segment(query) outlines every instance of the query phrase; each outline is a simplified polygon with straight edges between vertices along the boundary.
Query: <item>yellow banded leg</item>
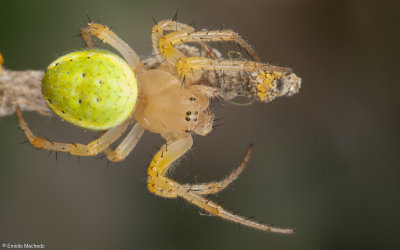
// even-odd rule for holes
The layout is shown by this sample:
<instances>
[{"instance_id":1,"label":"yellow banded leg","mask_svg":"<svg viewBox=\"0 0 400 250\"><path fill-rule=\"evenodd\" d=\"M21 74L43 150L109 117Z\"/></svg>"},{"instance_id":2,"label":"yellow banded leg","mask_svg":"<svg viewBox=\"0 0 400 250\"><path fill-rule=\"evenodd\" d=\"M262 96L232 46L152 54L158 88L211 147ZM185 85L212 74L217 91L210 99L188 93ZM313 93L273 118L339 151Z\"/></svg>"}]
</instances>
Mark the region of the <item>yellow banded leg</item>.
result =
<instances>
[{"instance_id":1,"label":"yellow banded leg","mask_svg":"<svg viewBox=\"0 0 400 250\"><path fill-rule=\"evenodd\" d=\"M92 35L97 37L105 43L107 43L113 47L124 57L127 62L135 72L139 71L143 67L143 63L137 54L131 49L129 45L120 38L105 25L100 24L96 23L88 23L87 27L81 29L81 33L80 33L82 37L85 41L88 46L93 49L94 45L91 39Z\"/></svg>"},{"instance_id":2,"label":"yellow banded leg","mask_svg":"<svg viewBox=\"0 0 400 250\"><path fill-rule=\"evenodd\" d=\"M128 134L118 146L114 151L110 148L105 149L104 152L109 161L118 162L116 161L121 161L128 156L142 136L145 128L141 127L138 123L136 123Z\"/></svg>"},{"instance_id":3,"label":"yellow banded leg","mask_svg":"<svg viewBox=\"0 0 400 250\"><path fill-rule=\"evenodd\" d=\"M231 30L213 30L211 31L180 31L172 32L164 36L159 38L158 43L159 50L161 55L167 55L171 54L168 51L172 49L175 45L184 43L193 42L201 43L206 42L221 42L219 41L227 42L232 41L238 44L247 51L247 52L255 61L259 60L256 54L250 45L245 41L235 32ZM176 60L180 57L172 59ZM163 58L167 59L166 57Z\"/></svg>"},{"instance_id":4,"label":"yellow banded leg","mask_svg":"<svg viewBox=\"0 0 400 250\"><path fill-rule=\"evenodd\" d=\"M168 169L173 162L179 158L190 149L193 143L192 139L190 135L182 139L177 140L169 144L163 145L153 158L148 169L148 187L149 191L161 196L166 197L172 198L177 196L173 189L174 186L178 186L179 184L171 180L165 176Z\"/></svg>"},{"instance_id":5,"label":"yellow banded leg","mask_svg":"<svg viewBox=\"0 0 400 250\"><path fill-rule=\"evenodd\" d=\"M239 175L240 175L247 163L250 157L251 153L253 149L253 145L249 146L249 147L247 152L240 165L227 177L223 180L219 182L213 182L201 184L189 185L191 184L182 185L182 188L183 187L190 191L194 192L198 194L206 195L220 192L222 190L235 180L236 180Z\"/></svg>"},{"instance_id":6,"label":"yellow banded leg","mask_svg":"<svg viewBox=\"0 0 400 250\"><path fill-rule=\"evenodd\" d=\"M103 134L102 136L86 145L77 143L66 143L54 142L35 136L31 131L23 118L21 111L19 107L17 107L16 112L19 124L21 128L32 145L36 148L69 153L72 155L87 156L92 156L96 155L104 150L115 141L120 137L127 128L130 122L131 121L127 120L121 124L112 128Z\"/></svg>"},{"instance_id":7,"label":"yellow banded leg","mask_svg":"<svg viewBox=\"0 0 400 250\"><path fill-rule=\"evenodd\" d=\"M170 60L169 56L167 59L166 54L161 54L161 52L159 48L159 39L164 36L164 32L167 31L183 31L194 32L195 30L194 28L188 25L180 23L170 20L159 21L156 25L155 24L152 28L152 39L153 49L156 53L159 60L165 59L168 61ZM175 48L170 48L172 49L172 51L168 53L173 55L172 58L179 58L183 56L185 56L179 50Z\"/></svg>"},{"instance_id":8,"label":"yellow banded leg","mask_svg":"<svg viewBox=\"0 0 400 250\"><path fill-rule=\"evenodd\" d=\"M246 226L264 231L285 234L293 234L295 230L288 228L281 228L268 225L257 222L232 213L224 209L219 205L214 202L209 200L202 196L193 192L188 191L180 187L175 189L176 194L191 203L210 213L211 214L230 221Z\"/></svg>"},{"instance_id":9,"label":"yellow banded leg","mask_svg":"<svg viewBox=\"0 0 400 250\"><path fill-rule=\"evenodd\" d=\"M285 234L293 234L293 229L278 228L256 222L231 213L214 202L207 199L203 196L168 178L164 176L172 163L192 147L192 138L189 136L185 138L177 140L168 145L164 145L154 157L148 169L148 190L160 196L172 198L179 196L191 203L208 212L211 214L236 223L261 230Z\"/></svg>"},{"instance_id":10,"label":"yellow banded leg","mask_svg":"<svg viewBox=\"0 0 400 250\"><path fill-rule=\"evenodd\" d=\"M164 32L167 31L182 31L195 32L195 28L188 25L171 20L166 20L158 22L156 25L153 26L152 31L152 40L153 50L158 58L160 60L164 59L160 53L158 42L161 37L164 36ZM204 42L201 42L200 44L203 50L212 58L217 58L217 57L212 50L211 47ZM176 52L176 56L173 57L175 58L181 58L179 57L184 55L183 54L182 55L178 49L178 52L174 51ZM176 47L175 50L177 50Z\"/></svg>"}]
</instances>

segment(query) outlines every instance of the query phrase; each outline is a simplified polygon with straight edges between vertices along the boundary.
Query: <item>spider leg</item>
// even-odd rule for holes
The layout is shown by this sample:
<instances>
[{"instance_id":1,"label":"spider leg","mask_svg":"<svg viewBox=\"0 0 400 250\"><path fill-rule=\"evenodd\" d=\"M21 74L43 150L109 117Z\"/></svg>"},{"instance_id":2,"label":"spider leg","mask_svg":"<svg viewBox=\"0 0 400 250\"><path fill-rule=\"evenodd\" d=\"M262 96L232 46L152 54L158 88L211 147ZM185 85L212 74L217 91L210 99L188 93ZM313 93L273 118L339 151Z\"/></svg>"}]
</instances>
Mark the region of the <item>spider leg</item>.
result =
<instances>
[{"instance_id":1,"label":"spider leg","mask_svg":"<svg viewBox=\"0 0 400 250\"><path fill-rule=\"evenodd\" d=\"M175 59L177 58L186 57L179 49L174 47L169 50L170 56L166 56L166 54L161 54L159 44L160 38L164 37L164 32L169 31L177 32L178 31L195 32L195 28L188 25L171 20L165 20L159 22L153 26L152 31L152 41L153 51L160 62L164 60L169 64L163 69L173 74L177 73L176 72L175 65L177 60ZM201 47L206 53L209 57L214 58L218 58L214 53L209 45L204 42L200 42ZM197 79L201 76L197 76L195 78Z\"/></svg>"},{"instance_id":2,"label":"spider leg","mask_svg":"<svg viewBox=\"0 0 400 250\"><path fill-rule=\"evenodd\" d=\"M176 70L180 78L187 84L193 83L201 77L204 70L217 70L244 71L251 72L257 70L284 72L290 72L291 70L287 68L279 67L266 64L258 63L258 58L251 46L235 32L230 30L195 31L195 29L187 25L175 22L176 21L167 20L159 23L153 27L152 34L153 48L158 57L162 57L170 65L176 65ZM206 42L218 42L221 41L233 41L242 46L255 61L248 61L225 60L227 61L218 60ZM174 46L178 44L188 43L190 42L200 43L203 50L208 54L210 58L200 57L186 58L182 52ZM164 31L174 31L165 35Z\"/></svg>"},{"instance_id":3,"label":"spider leg","mask_svg":"<svg viewBox=\"0 0 400 250\"><path fill-rule=\"evenodd\" d=\"M113 150L109 147L104 150L104 152L108 160L114 162L121 161L131 152L138 142L143 134L144 130L144 128L137 123L136 123L128 134L118 146L115 150Z\"/></svg>"},{"instance_id":4,"label":"spider leg","mask_svg":"<svg viewBox=\"0 0 400 250\"><path fill-rule=\"evenodd\" d=\"M205 197L170 179L165 176L168 169L173 162L180 157L191 148L193 142L191 136L176 140L168 145L164 145L157 153L154 157L148 169L148 190L160 196L172 198L180 197L206 211L211 214L236 223L264 231L268 231L285 234L293 234L293 229L278 228L256 222L231 213L214 202L207 199Z\"/></svg>"},{"instance_id":5,"label":"spider leg","mask_svg":"<svg viewBox=\"0 0 400 250\"><path fill-rule=\"evenodd\" d=\"M160 60L166 59L168 62L170 58L166 58L161 52L162 51L160 47L159 48L159 43L160 39L164 36L164 32L167 31L181 31L194 32L195 30L194 28L188 25L177 22L170 20L159 21L156 25L155 24L152 28L152 41L153 49L156 54L157 58ZM171 52L174 56L172 57L177 58L184 57L183 53L174 47L175 48L172 48ZM172 62L173 65L176 62Z\"/></svg>"},{"instance_id":6,"label":"spider leg","mask_svg":"<svg viewBox=\"0 0 400 250\"><path fill-rule=\"evenodd\" d=\"M105 43L107 43L113 47L124 57L127 62L135 72L139 71L143 68L143 63L137 54L131 49L129 45L120 38L108 27L104 25L96 23L88 23L88 27L82 28L80 33L83 38L88 46L88 47L93 48L94 46L93 42L91 39L92 35L97 37Z\"/></svg>"},{"instance_id":7,"label":"spider leg","mask_svg":"<svg viewBox=\"0 0 400 250\"><path fill-rule=\"evenodd\" d=\"M223 180L219 182L214 182L199 184L192 185L188 184L182 186L195 193L205 195L211 194L219 192L225 188L236 179L240 175L247 163L250 157L253 147L254 146L250 145L245 156L242 161L240 165L227 177Z\"/></svg>"},{"instance_id":8,"label":"spider leg","mask_svg":"<svg viewBox=\"0 0 400 250\"><path fill-rule=\"evenodd\" d=\"M256 61L259 60L252 47L235 32L231 30L218 30L204 31L182 30L177 30L179 31L172 32L166 35L162 36L158 34L158 36L153 38L153 48L161 54L169 63L173 64L182 57L182 53L178 51L175 47L175 45L184 43L193 42L201 43L208 42L215 42L224 41L222 42L232 41L238 44L245 49L250 56ZM157 40L157 46L154 44Z\"/></svg>"},{"instance_id":9,"label":"spider leg","mask_svg":"<svg viewBox=\"0 0 400 250\"><path fill-rule=\"evenodd\" d=\"M170 60L162 56L161 52L162 48L160 48L159 40L164 36L164 31L171 31L175 32L180 31L185 31L191 33L195 33L196 29L188 25L171 20L165 20L159 22L153 26L152 31L152 39L153 49L156 53L159 60L164 60L162 59ZM255 53L251 47L247 42L240 38L240 36L236 33L235 33L234 37L238 37L240 39L234 40L239 43L239 45L245 48L253 58L254 60L258 61L258 58ZM214 53L209 45L205 43L205 39L201 39L195 42L199 42L202 48L210 58L216 59L218 57ZM175 60L183 56L183 55L176 47L172 48ZM172 61L172 62L173 65L176 62ZM184 43L183 41L180 43ZM219 31L222 32L222 30Z\"/></svg>"},{"instance_id":10,"label":"spider leg","mask_svg":"<svg viewBox=\"0 0 400 250\"><path fill-rule=\"evenodd\" d=\"M19 124L21 128L32 145L36 148L69 153L72 155L87 156L92 156L96 155L104 150L121 136L122 134L127 128L130 122L131 121L127 120L121 124L112 128L103 134L102 136L86 145L77 143L68 143L54 142L35 136L31 131L23 118L21 111L19 107L17 107L16 112Z\"/></svg>"}]
</instances>

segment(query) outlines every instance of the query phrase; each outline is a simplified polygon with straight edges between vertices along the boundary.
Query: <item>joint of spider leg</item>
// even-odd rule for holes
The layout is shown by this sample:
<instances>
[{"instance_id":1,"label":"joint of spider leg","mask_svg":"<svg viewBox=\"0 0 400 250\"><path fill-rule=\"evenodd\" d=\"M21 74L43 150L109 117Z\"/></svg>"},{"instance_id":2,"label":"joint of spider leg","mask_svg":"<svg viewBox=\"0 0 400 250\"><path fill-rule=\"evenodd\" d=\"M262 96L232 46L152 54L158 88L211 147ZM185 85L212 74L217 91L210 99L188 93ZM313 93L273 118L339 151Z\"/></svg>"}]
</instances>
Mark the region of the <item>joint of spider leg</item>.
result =
<instances>
[{"instance_id":1,"label":"joint of spider leg","mask_svg":"<svg viewBox=\"0 0 400 250\"><path fill-rule=\"evenodd\" d=\"M51 145L55 145L54 144L49 138L45 137L43 138L50 143Z\"/></svg>"}]
</instances>

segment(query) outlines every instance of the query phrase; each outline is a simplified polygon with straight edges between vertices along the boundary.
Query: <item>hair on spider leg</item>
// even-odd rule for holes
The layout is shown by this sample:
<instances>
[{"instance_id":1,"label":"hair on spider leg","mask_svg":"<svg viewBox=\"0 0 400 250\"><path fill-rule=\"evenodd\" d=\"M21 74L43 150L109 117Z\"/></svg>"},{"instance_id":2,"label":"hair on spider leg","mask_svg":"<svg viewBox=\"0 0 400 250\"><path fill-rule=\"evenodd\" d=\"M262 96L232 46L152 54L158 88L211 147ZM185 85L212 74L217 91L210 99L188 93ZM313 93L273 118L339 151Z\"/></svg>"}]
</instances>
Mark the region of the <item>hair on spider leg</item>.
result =
<instances>
[{"instance_id":1,"label":"hair on spider leg","mask_svg":"<svg viewBox=\"0 0 400 250\"><path fill-rule=\"evenodd\" d=\"M225 24L223 24L225 23L221 24L219 31L221 32L224 28L225 30Z\"/></svg>"},{"instance_id":2,"label":"hair on spider leg","mask_svg":"<svg viewBox=\"0 0 400 250\"><path fill-rule=\"evenodd\" d=\"M217 201L217 203L216 201L217 205L221 206L225 203L222 201Z\"/></svg>"},{"instance_id":3,"label":"hair on spider leg","mask_svg":"<svg viewBox=\"0 0 400 250\"><path fill-rule=\"evenodd\" d=\"M224 126L224 123L221 123L221 119L217 120L214 119L214 123L212 124L212 128L217 130L218 127Z\"/></svg>"},{"instance_id":4,"label":"hair on spider leg","mask_svg":"<svg viewBox=\"0 0 400 250\"><path fill-rule=\"evenodd\" d=\"M92 23L92 21L88 13L89 12L85 12L86 20L82 20L79 24L78 26L79 30L83 29L83 28L87 27L88 23ZM79 32L79 34L73 36L76 37L81 36L81 32Z\"/></svg>"},{"instance_id":5,"label":"hair on spider leg","mask_svg":"<svg viewBox=\"0 0 400 250\"><path fill-rule=\"evenodd\" d=\"M189 26L193 27L196 33L197 29L196 25L196 21L194 18L193 21L189 23Z\"/></svg>"},{"instance_id":6,"label":"hair on spider leg","mask_svg":"<svg viewBox=\"0 0 400 250\"><path fill-rule=\"evenodd\" d=\"M22 145L30 141L28 139L24 141L19 144Z\"/></svg>"},{"instance_id":7,"label":"hair on spider leg","mask_svg":"<svg viewBox=\"0 0 400 250\"><path fill-rule=\"evenodd\" d=\"M228 212L233 213L235 208L233 207L228 208L230 209L224 209Z\"/></svg>"},{"instance_id":8,"label":"hair on spider leg","mask_svg":"<svg viewBox=\"0 0 400 250\"><path fill-rule=\"evenodd\" d=\"M177 21L178 15L178 8L177 8L175 13L173 17L172 16L172 21Z\"/></svg>"},{"instance_id":9,"label":"hair on spider leg","mask_svg":"<svg viewBox=\"0 0 400 250\"><path fill-rule=\"evenodd\" d=\"M239 209L233 212L232 213L233 215L237 215L242 213L242 210Z\"/></svg>"},{"instance_id":10,"label":"hair on spider leg","mask_svg":"<svg viewBox=\"0 0 400 250\"><path fill-rule=\"evenodd\" d=\"M218 105L220 102L220 100L218 96L215 98L210 99L209 105L210 109L214 112L217 110L218 106Z\"/></svg>"},{"instance_id":11,"label":"hair on spider leg","mask_svg":"<svg viewBox=\"0 0 400 250\"><path fill-rule=\"evenodd\" d=\"M186 87L186 83L185 85L186 79L186 75L184 75L182 80L181 83L181 87ZM180 76L179 78L181 79L183 77Z\"/></svg>"},{"instance_id":12,"label":"hair on spider leg","mask_svg":"<svg viewBox=\"0 0 400 250\"><path fill-rule=\"evenodd\" d=\"M158 21L154 18L156 17L152 16L152 19L155 25L159 24L158 23Z\"/></svg>"},{"instance_id":13,"label":"hair on spider leg","mask_svg":"<svg viewBox=\"0 0 400 250\"><path fill-rule=\"evenodd\" d=\"M221 125L213 125L212 127L212 131L207 135L212 137L217 135L215 134L219 132L218 126L219 127L223 125Z\"/></svg>"},{"instance_id":14,"label":"hair on spider leg","mask_svg":"<svg viewBox=\"0 0 400 250\"><path fill-rule=\"evenodd\" d=\"M226 119L226 117L220 117L218 118L214 118L213 122L216 122Z\"/></svg>"},{"instance_id":15,"label":"hair on spider leg","mask_svg":"<svg viewBox=\"0 0 400 250\"><path fill-rule=\"evenodd\" d=\"M83 33L81 32L78 33L72 36L72 38L81 38L81 37Z\"/></svg>"},{"instance_id":16,"label":"hair on spider leg","mask_svg":"<svg viewBox=\"0 0 400 250\"><path fill-rule=\"evenodd\" d=\"M236 43L237 47L238 47L239 51L242 51L242 46L239 45L241 44Z\"/></svg>"},{"instance_id":17,"label":"hair on spider leg","mask_svg":"<svg viewBox=\"0 0 400 250\"><path fill-rule=\"evenodd\" d=\"M194 150L193 147L188 150L191 154L196 160L199 160L198 156L196 155Z\"/></svg>"},{"instance_id":18,"label":"hair on spider leg","mask_svg":"<svg viewBox=\"0 0 400 250\"><path fill-rule=\"evenodd\" d=\"M102 23L102 21L101 17L96 17L94 20L95 23Z\"/></svg>"},{"instance_id":19,"label":"hair on spider leg","mask_svg":"<svg viewBox=\"0 0 400 250\"><path fill-rule=\"evenodd\" d=\"M85 12L85 13L88 23L92 23L91 19L88 13L89 12Z\"/></svg>"},{"instance_id":20,"label":"hair on spider leg","mask_svg":"<svg viewBox=\"0 0 400 250\"><path fill-rule=\"evenodd\" d=\"M107 157L103 154L99 154L95 157L94 158L94 159L99 160L99 159L102 160ZM108 162L108 159L107 160Z\"/></svg>"},{"instance_id":21,"label":"hair on spider leg","mask_svg":"<svg viewBox=\"0 0 400 250\"><path fill-rule=\"evenodd\" d=\"M149 178L152 178L148 175L147 168L149 166L145 165L142 169L144 169L144 176L146 177L141 178L142 181L146 181L146 184L147 186L147 182Z\"/></svg>"},{"instance_id":22,"label":"hair on spider leg","mask_svg":"<svg viewBox=\"0 0 400 250\"><path fill-rule=\"evenodd\" d=\"M102 155L98 154L100 155L98 155L93 158L97 160L98 159L102 159L106 156Z\"/></svg>"},{"instance_id":23,"label":"hair on spider leg","mask_svg":"<svg viewBox=\"0 0 400 250\"><path fill-rule=\"evenodd\" d=\"M43 136L43 138L41 135L40 137L45 139L46 140L52 145L54 145L54 142L50 140L47 136Z\"/></svg>"},{"instance_id":24,"label":"hair on spider leg","mask_svg":"<svg viewBox=\"0 0 400 250\"><path fill-rule=\"evenodd\" d=\"M256 217L254 216L249 216L245 218L248 220L252 220Z\"/></svg>"},{"instance_id":25,"label":"hair on spider leg","mask_svg":"<svg viewBox=\"0 0 400 250\"><path fill-rule=\"evenodd\" d=\"M18 125L13 125L13 127L18 129L23 132L24 130Z\"/></svg>"},{"instance_id":26,"label":"hair on spider leg","mask_svg":"<svg viewBox=\"0 0 400 250\"><path fill-rule=\"evenodd\" d=\"M205 212L202 208L193 205L192 201L190 201L183 199L179 199L184 201L183 205L184 204L186 206L184 206L187 210L188 211L193 211L193 209L198 213L201 215Z\"/></svg>"},{"instance_id":27,"label":"hair on spider leg","mask_svg":"<svg viewBox=\"0 0 400 250\"><path fill-rule=\"evenodd\" d=\"M156 150L157 153L161 148L163 146L153 145L153 148L157 149ZM152 155L149 157L153 157L156 155Z\"/></svg>"}]
</instances>

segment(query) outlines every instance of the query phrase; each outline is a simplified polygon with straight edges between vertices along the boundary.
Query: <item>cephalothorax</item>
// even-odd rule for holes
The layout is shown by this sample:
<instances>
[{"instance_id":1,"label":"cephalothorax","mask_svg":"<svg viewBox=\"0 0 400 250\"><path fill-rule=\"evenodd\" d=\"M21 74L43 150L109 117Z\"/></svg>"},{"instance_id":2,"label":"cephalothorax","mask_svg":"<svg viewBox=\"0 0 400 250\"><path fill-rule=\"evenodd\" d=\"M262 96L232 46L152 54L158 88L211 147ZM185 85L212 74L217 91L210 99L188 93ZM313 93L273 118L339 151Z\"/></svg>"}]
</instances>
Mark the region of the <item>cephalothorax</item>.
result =
<instances>
[{"instance_id":1,"label":"cephalothorax","mask_svg":"<svg viewBox=\"0 0 400 250\"><path fill-rule=\"evenodd\" d=\"M241 92L234 82L248 81L247 93L251 93L259 101L268 102L279 96L297 93L302 81L289 69L260 63L252 48L236 33L230 30L197 31L192 27L170 20L158 22L152 29L153 48L158 60L155 66L150 67L143 62L132 49L106 26L90 22L87 27L82 29L81 34L89 47L94 47L91 37L95 36L112 46L124 57L125 61L111 52L93 49L74 52L59 58L49 65L44 77L42 85L43 97L52 110L62 118L78 126L89 129L104 131L100 137L88 144L53 142L36 136L31 132L18 109L17 114L20 125L33 146L49 150L66 152L74 155L89 156L104 153L110 161L121 161L131 152L145 130L160 134L167 142L153 158L148 169L148 189L155 194L165 197L181 197L213 215L260 230L291 234L294 230L268 226L231 213L215 203L207 199L205 195L219 192L236 179L247 163L252 147L248 151L240 166L223 181L192 185L180 184L165 176L171 164L192 147L192 134L205 135L211 132L214 116L209 106L210 98L221 96L225 100L233 97L232 93ZM254 61L244 60L223 59L206 42L233 41L246 50ZM114 150L110 147L135 120L136 122L124 139ZM184 51L184 43L200 44L200 48L193 52ZM230 85L222 83L226 78Z\"/></svg>"}]
</instances>

